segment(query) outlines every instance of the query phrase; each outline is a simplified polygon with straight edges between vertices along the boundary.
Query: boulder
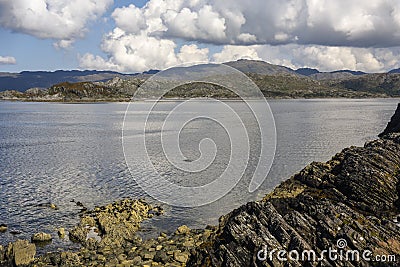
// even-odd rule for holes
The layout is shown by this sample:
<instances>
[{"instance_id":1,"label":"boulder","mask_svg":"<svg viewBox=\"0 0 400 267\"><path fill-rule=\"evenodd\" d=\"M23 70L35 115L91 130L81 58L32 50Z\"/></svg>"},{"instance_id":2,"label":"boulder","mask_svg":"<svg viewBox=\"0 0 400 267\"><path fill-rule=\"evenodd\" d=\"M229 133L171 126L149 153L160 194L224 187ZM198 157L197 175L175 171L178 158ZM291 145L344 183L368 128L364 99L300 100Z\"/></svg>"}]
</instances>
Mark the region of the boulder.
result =
<instances>
[{"instance_id":1,"label":"boulder","mask_svg":"<svg viewBox=\"0 0 400 267\"><path fill-rule=\"evenodd\" d=\"M17 240L17 241L11 244L9 244L8 249L8 258L14 265L18 267L23 266L27 266L33 262L36 254L36 247L35 245L30 243L26 240Z\"/></svg>"},{"instance_id":2,"label":"boulder","mask_svg":"<svg viewBox=\"0 0 400 267\"><path fill-rule=\"evenodd\" d=\"M31 240L34 242L47 242L52 240L52 238L51 234L45 233L43 232L39 232L41 233L37 233L32 236Z\"/></svg>"},{"instance_id":3,"label":"boulder","mask_svg":"<svg viewBox=\"0 0 400 267\"><path fill-rule=\"evenodd\" d=\"M6 224L0 224L0 233L3 233L7 231L8 227Z\"/></svg>"}]
</instances>

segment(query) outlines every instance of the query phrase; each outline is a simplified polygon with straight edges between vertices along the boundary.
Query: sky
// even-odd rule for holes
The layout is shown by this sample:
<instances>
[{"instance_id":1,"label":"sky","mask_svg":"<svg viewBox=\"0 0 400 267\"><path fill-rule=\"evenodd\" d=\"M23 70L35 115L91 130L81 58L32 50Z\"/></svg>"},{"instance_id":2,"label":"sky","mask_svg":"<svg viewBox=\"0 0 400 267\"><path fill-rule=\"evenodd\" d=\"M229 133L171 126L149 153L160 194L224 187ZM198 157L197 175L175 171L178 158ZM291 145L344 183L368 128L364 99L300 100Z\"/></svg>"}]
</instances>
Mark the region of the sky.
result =
<instances>
[{"instance_id":1,"label":"sky","mask_svg":"<svg viewBox=\"0 0 400 267\"><path fill-rule=\"evenodd\" d=\"M305 67L327 71L347 69L369 72L383 72L400 67L400 0L394 0L235 0L48 0L0 0L0 72L18 72L28 70L88 69L117 71L127 73L141 72L151 69L163 69L187 63L204 62L224 62L241 59L261 60L295 69Z\"/></svg>"}]
</instances>

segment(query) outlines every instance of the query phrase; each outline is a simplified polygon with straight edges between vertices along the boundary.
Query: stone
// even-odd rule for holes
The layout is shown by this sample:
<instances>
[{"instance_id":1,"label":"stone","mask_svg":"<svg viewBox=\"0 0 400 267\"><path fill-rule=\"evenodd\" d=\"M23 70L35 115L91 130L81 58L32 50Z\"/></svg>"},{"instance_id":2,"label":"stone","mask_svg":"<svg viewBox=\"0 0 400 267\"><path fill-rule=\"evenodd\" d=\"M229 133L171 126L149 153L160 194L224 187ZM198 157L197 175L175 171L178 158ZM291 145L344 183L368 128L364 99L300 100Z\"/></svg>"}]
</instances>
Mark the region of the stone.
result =
<instances>
[{"instance_id":1,"label":"stone","mask_svg":"<svg viewBox=\"0 0 400 267\"><path fill-rule=\"evenodd\" d=\"M179 252L175 251L177 252L174 252L174 259L179 262L182 263L186 263L189 257L189 255L185 253Z\"/></svg>"},{"instance_id":2,"label":"stone","mask_svg":"<svg viewBox=\"0 0 400 267\"><path fill-rule=\"evenodd\" d=\"M38 233L35 233L31 238L32 241L35 242L47 242L52 240L52 238L51 234L46 233L42 232Z\"/></svg>"},{"instance_id":3,"label":"stone","mask_svg":"<svg viewBox=\"0 0 400 267\"><path fill-rule=\"evenodd\" d=\"M65 237L65 233L66 235L65 230L64 228L59 228L58 233L59 237L62 239L66 238Z\"/></svg>"},{"instance_id":4,"label":"stone","mask_svg":"<svg viewBox=\"0 0 400 267\"><path fill-rule=\"evenodd\" d=\"M22 266L26 266L32 263L36 254L36 247L35 245L30 243L26 240L18 240L12 244L9 245L9 250L11 250L11 252L12 262L18 267Z\"/></svg>"},{"instance_id":5,"label":"stone","mask_svg":"<svg viewBox=\"0 0 400 267\"><path fill-rule=\"evenodd\" d=\"M8 227L6 224L0 224L0 233L3 233L7 231Z\"/></svg>"},{"instance_id":6,"label":"stone","mask_svg":"<svg viewBox=\"0 0 400 267\"><path fill-rule=\"evenodd\" d=\"M154 261L165 264L166 263L168 262L169 258L167 254L163 251L159 250L161 251L157 251L153 259Z\"/></svg>"},{"instance_id":7,"label":"stone","mask_svg":"<svg viewBox=\"0 0 400 267\"><path fill-rule=\"evenodd\" d=\"M183 225L179 227L178 228L175 233L178 235L187 234L191 233L190 232L190 228L187 226L185 225Z\"/></svg>"}]
</instances>

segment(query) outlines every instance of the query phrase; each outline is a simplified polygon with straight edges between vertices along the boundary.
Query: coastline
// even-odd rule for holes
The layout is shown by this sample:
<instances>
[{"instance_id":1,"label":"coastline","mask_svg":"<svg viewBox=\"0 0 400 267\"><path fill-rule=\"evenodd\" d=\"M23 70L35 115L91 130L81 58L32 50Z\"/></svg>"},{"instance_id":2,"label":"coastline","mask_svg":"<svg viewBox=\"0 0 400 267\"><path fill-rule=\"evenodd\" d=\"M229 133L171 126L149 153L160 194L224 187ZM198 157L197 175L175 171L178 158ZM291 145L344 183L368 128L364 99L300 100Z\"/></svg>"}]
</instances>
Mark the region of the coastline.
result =
<instances>
[{"instance_id":1,"label":"coastline","mask_svg":"<svg viewBox=\"0 0 400 267\"><path fill-rule=\"evenodd\" d=\"M360 250L372 249L374 253L397 256L397 261L388 266L395 266L400 263L400 219L399 199L400 133L392 132L400 122L394 120L400 113L400 106L382 138L369 142L363 147L352 147L343 150L326 163L312 163L276 188L262 200L248 203L222 217L219 225L199 230L192 230L185 226L180 227L170 235L162 233L156 238L142 240L137 234L141 222L153 216L162 216L162 208L153 207L141 200L125 199L84 213L79 224L68 230L68 235L83 246L79 251L54 252L35 258L35 244L28 241L18 241L5 247L0 247L0 263L19 266L188 266L227 266L247 266L262 265L285 266L276 259L266 262L257 261L256 254L265 245L272 249L280 249L287 248L301 250L312 248L320 250L324 247L335 246L338 238L344 239L351 248ZM379 264L362 261L352 265L356 266L379 266ZM340 264L330 261L322 262L335 266ZM293 261L294 266L301 263Z\"/></svg>"}]
</instances>

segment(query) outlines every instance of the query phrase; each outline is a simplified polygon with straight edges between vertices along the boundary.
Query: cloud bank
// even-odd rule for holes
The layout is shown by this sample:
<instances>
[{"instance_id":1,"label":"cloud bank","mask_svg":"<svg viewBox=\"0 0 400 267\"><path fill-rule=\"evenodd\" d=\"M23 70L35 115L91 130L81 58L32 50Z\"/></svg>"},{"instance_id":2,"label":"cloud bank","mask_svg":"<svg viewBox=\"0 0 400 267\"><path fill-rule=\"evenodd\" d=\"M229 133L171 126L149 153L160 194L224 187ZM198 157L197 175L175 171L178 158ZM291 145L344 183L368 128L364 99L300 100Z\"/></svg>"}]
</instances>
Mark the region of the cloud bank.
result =
<instances>
[{"instance_id":1,"label":"cloud bank","mask_svg":"<svg viewBox=\"0 0 400 267\"><path fill-rule=\"evenodd\" d=\"M344 69L357 69L367 71L380 71L399 65L392 59L399 56L398 50L386 49L400 45L400 2L396 0L378 0L374 1L348 0L329 1L325 0L256 0L250 1L232 0L228 1L216 0L150 0L144 7L139 8L132 4L126 7L116 8L112 14L116 28L105 36L100 47L108 55L107 59L89 54L80 57L81 67L93 67L111 68L121 71L143 71L149 69L161 69L189 61L209 60L221 62L243 58L262 59L278 64L283 64L290 67L315 67L323 70ZM199 49L199 44L222 45L222 50L211 55L207 48ZM178 46L183 42L192 42L191 45Z\"/></svg>"},{"instance_id":2,"label":"cloud bank","mask_svg":"<svg viewBox=\"0 0 400 267\"><path fill-rule=\"evenodd\" d=\"M186 62L209 61L221 62L243 58L262 59L277 64L283 64L290 67L314 67L322 70L345 69L354 69L366 71L384 71L398 66L400 39L400 0L376 0L372 1L350 0L338 0L334 1L322 0L254 0L250 1L234 0L150 0L141 9L133 4L115 8L111 15L114 29L104 35L100 45L104 55L94 55L88 51L79 56L80 68L109 69L128 72L152 69L162 69ZM55 39L54 47L58 49L70 48L77 40L85 37L90 23L102 17L115 1L112 0L0 0L0 27L16 32L24 33L43 39Z\"/></svg>"}]
</instances>

